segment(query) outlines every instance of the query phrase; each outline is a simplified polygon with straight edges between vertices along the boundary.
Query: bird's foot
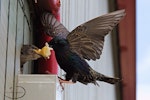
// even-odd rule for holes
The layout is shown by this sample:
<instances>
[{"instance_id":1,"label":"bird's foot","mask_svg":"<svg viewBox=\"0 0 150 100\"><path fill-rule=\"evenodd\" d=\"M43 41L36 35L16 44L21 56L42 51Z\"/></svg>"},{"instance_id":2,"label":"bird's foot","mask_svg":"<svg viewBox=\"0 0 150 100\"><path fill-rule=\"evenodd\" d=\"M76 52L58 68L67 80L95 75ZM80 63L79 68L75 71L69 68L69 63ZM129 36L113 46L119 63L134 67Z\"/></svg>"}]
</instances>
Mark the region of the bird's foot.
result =
<instances>
[{"instance_id":1,"label":"bird's foot","mask_svg":"<svg viewBox=\"0 0 150 100\"><path fill-rule=\"evenodd\" d=\"M71 81L67 81L58 76L58 77L60 84L60 85L64 91L64 88L63 83L72 84L73 84L75 83Z\"/></svg>"},{"instance_id":2,"label":"bird's foot","mask_svg":"<svg viewBox=\"0 0 150 100\"><path fill-rule=\"evenodd\" d=\"M75 83L71 81L67 81L58 76L60 84L61 82L61 84L64 83L73 84Z\"/></svg>"},{"instance_id":3,"label":"bird's foot","mask_svg":"<svg viewBox=\"0 0 150 100\"><path fill-rule=\"evenodd\" d=\"M74 84L74 82L65 80L66 79L62 79L62 78L58 76L58 78L60 85L64 91L64 88L63 83L72 84ZM48 71L44 72L47 74L52 74Z\"/></svg>"}]
</instances>

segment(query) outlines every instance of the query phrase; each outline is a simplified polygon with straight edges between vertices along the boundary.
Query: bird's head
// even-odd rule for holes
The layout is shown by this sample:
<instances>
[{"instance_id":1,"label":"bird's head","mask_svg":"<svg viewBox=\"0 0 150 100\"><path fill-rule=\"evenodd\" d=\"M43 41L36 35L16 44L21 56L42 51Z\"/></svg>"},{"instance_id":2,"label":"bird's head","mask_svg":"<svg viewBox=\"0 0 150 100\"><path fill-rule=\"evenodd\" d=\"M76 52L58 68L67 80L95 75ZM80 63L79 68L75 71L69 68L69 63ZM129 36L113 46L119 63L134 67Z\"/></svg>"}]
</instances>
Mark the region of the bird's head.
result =
<instances>
[{"instance_id":1,"label":"bird's head","mask_svg":"<svg viewBox=\"0 0 150 100\"><path fill-rule=\"evenodd\" d=\"M49 44L55 51L58 47L58 49L68 46L68 41L65 39L61 37L56 36L56 37L53 38L49 43Z\"/></svg>"}]
</instances>

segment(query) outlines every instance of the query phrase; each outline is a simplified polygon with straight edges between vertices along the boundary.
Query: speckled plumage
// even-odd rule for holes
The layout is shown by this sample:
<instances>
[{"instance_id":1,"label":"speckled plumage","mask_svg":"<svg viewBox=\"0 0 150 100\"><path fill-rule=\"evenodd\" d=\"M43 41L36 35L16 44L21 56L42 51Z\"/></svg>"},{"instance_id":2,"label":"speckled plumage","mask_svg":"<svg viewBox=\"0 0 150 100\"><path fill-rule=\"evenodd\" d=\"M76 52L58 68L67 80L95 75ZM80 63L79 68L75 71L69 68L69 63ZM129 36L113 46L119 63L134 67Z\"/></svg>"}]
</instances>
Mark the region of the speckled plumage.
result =
<instances>
[{"instance_id":1,"label":"speckled plumage","mask_svg":"<svg viewBox=\"0 0 150 100\"><path fill-rule=\"evenodd\" d=\"M74 30L70 32L59 22L49 13L44 13L42 17L41 16L41 21L45 31L48 35L54 37L50 43L49 43L53 48L56 54L56 58L58 63L62 69L66 72L66 80L71 80L74 82L78 81L84 84L92 83L97 84L96 80L107 82L113 84L119 81L119 79L118 78L114 78L108 77L93 70L85 60L85 59L90 60L94 60L99 59L102 52L103 47L104 43L104 37L113 30L113 29L120 21L125 15L125 10L120 10L100 16L82 24L74 29Z\"/></svg>"},{"instance_id":2,"label":"speckled plumage","mask_svg":"<svg viewBox=\"0 0 150 100\"><path fill-rule=\"evenodd\" d=\"M111 78L97 72L91 68L87 62L78 55L75 53L71 51L70 46L67 40L63 38L59 37L56 37L52 39L53 40L49 42L50 46L51 44L55 52L56 56L56 58L60 66L66 73L66 79L67 81L72 80L74 82L78 81L84 84L93 83L97 85L98 85L96 81L99 80L97 81L102 81L107 82L113 84L121 80L118 78Z\"/></svg>"}]
</instances>

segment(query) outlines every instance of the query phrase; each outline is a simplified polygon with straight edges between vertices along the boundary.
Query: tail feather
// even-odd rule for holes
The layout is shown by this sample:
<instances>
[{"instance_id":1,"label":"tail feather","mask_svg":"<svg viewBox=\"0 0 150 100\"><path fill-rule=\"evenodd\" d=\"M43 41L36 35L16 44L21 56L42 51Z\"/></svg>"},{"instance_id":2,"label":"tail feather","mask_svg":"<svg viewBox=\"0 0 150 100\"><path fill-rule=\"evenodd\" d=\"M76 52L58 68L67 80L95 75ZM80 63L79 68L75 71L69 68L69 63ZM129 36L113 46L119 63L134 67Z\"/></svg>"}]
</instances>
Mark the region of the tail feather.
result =
<instances>
[{"instance_id":1,"label":"tail feather","mask_svg":"<svg viewBox=\"0 0 150 100\"><path fill-rule=\"evenodd\" d=\"M97 80L106 82L111 84L115 84L121 81L121 79L119 78L114 78L110 77L100 74L99 75L97 78Z\"/></svg>"}]
</instances>

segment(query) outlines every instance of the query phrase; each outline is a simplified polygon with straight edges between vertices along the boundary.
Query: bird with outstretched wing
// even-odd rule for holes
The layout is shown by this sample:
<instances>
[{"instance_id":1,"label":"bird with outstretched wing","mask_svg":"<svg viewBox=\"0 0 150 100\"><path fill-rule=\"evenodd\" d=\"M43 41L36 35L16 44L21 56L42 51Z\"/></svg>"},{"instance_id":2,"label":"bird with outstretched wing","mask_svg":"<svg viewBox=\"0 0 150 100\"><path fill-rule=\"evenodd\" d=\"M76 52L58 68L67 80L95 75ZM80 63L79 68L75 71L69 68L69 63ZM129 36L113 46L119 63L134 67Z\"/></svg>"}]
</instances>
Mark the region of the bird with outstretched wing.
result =
<instances>
[{"instance_id":1,"label":"bird with outstretched wing","mask_svg":"<svg viewBox=\"0 0 150 100\"><path fill-rule=\"evenodd\" d=\"M119 82L120 80L119 78L115 78L109 77L98 72L91 68L89 64L87 63L85 59L90 60L94 60L99 59L102 52L103 47L104 43L104 37L113 30L113 29L120 21L125 15L125 9L116 11L100 16L82 24L74 29L73 31L69 32L60 22L56 20L54 16L49 13L45 12L41 17L41 22L43 26L44 32L50 36L54 37L53 38L49 43L52 47L54 49L57 61L60 67L66 72L65 81L70 81L74 82L78 81L84 84L93 83L98 85L96 81L103 81L112 84Z\"/></svg>"}]
</instances>

